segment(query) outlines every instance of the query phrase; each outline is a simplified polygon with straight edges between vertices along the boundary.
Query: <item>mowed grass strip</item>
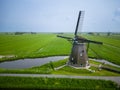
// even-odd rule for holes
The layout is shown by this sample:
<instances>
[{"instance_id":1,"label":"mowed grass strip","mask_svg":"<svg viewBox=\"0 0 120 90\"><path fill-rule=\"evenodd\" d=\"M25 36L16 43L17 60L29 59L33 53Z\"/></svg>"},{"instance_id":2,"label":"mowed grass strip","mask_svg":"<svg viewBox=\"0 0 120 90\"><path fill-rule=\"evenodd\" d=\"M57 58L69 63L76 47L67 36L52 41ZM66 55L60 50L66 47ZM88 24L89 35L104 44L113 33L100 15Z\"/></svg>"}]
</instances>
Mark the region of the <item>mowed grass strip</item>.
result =
<instances>
[{"instance_id":1,"label":"mowed grass strip","mask_svg":"<svg viewBox=\"0 0 120 90\"><path fill-rule=\"evenodd\" d=\"M47 78L37 77L0 77L0 86L1 90L2 88L15 89L13 88L20 89L18 88L25 89L77 89L81 90L82 89L89 90L93 89L91 90L96 89L94 90L98 89L97 90L99 89L106 90L112 90L117 89L117 84L116 84L111 81L100 80L84 79L77 79L61 78L49 78L45 77Z\"/></svg>"}]
</instances>

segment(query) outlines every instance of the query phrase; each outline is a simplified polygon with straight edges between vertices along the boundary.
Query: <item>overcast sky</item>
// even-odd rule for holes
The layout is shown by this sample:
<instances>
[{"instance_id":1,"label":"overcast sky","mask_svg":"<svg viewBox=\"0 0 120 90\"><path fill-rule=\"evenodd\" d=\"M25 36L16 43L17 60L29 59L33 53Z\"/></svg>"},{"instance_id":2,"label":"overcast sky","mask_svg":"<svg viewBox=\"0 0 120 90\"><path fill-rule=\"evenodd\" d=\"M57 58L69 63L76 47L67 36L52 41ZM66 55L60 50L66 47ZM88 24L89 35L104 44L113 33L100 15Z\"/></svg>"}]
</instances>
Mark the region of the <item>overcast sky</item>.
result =
<instances>
[{"instance_id":1,"label":"overcast sky","mask_svg":"<svg viewBox=\"0 0 120 90\"><path fill-rule=\"evenodd\" d=\"M79 10L81 10L85 11L85 14L83 23L82 32L120 32L120 0L0 0L0 31L3 32L14 32L18 31L31 32L74 32L75 30L77 20L78 16Z\"/></svg>"}]
</instances>

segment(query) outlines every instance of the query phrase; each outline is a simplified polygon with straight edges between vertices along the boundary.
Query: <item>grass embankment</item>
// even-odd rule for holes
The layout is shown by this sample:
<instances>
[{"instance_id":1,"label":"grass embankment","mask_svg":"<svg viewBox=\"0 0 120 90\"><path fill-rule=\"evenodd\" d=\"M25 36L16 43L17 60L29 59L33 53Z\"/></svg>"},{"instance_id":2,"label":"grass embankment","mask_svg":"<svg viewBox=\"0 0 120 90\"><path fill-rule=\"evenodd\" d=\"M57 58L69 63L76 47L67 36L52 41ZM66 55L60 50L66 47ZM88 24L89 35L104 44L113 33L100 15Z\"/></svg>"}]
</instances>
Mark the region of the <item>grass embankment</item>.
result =
<instances>
[{"instance_id":1,"label":"grass embankment","mask_svg":"<svg viewBox=\"0 0 120 90\"><path fill-rule=\"evenodd\" d=\"M33 77L0 77L0 86L1 90L3 88L9 89L7 90L12 89L43 89L41 90L46 89L68 89L66 90L71 89L75 89L79 90L77 89L82 90L80 89L84 90L82 89L89 90L93 89L97 90L95 89L99 90L97 89L108 90L113 90L117 89L117 84L116 84L111 81L100 80L84 79L76 79L60 78L49 78Z\"/></svg>"},{"instance_id":2,"label":"grass embankment","mask_svg":"<svg viewBox=\"0 0 120 90\"><path fill-rule=\"evenodd\" d=\"M102 64L100 65L107 67L117 70L119 70L120 72L120 68L118 67L107 64L103 64L103 63L91 60L90 59L90 63L98 66L98 65Z\"/></svg>"},{"instance_id":3,"label":"grass embankment","mask_svg":"<svg viewBox=\"0 0 120 90\"><path fill-rule=\"evenodd\" d=\"M65 60L55 61L57 62L52 62L45 64L41 66L34 67L26 69L14 70L0 69L0 73L26 73L41 74L56 74L71 75L78 75L93 76L120 76L120 74L118 73L116 73L111 71L103 70L105 69L99 70L98 67L100 65L101 63L93 61L90 60L90 64L95 64L97 67L92 66L89 68L93 70L96 72L92 72L88 70L84 69L76 69L69 66L66 66L58 70L53 70L56 68L60 66L65 65L68 59L63 59ZM114 68L115 70L119 70L120 72L120 68L115 67L110 65L104 65L111 68Z\"/></svg>"},{"instance_id":4,"label":"grass embankment","mask_svg":"<svg viewBox=\"0 0 120 90\"><path fill-rule=\"evenodd\" d=\"M72 67L68 66L66 66L58 70L54 70L53 69L52 74L59 74L72 75L79 75L92 76L120 76L120 74L113 72L102 69L103 70L99 70L99 68L98 68L100 64L103 64L95 61L90 60L90 64L94 64L96 66L92 66L88 69L92 69L91 70L96 72L92 72L86 69L76 69ZM109 67L110 68L114 68L112 69L119 70L120 72L120 68L109 65L105 64L107 65L103 65ZM54 62L53 65L55 65ZM55 62L58 63L60 62Z\"/></svg>"}]
</instances>

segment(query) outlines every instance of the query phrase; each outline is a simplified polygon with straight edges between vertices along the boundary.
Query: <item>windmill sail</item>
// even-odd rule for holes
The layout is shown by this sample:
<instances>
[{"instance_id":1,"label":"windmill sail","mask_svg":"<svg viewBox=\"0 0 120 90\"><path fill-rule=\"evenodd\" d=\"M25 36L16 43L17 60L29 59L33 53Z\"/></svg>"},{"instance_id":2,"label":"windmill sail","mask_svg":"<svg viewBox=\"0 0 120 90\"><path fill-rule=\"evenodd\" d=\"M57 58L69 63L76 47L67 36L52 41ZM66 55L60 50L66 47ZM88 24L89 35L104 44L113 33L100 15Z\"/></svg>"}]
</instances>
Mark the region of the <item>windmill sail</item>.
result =
<instances>
[{"instance_id":1,"label":"windmill sail","mask_svg":"<svg viewBox=\"0 0 120 90\"><path fill-rule=\"evenodd\" d=\"M75 36L79 36L80 32L81 32L82 28L83 21L85 12L83 11L79 11L79 13L77 23L75 31Z\"/></svg>"}]
</instances>

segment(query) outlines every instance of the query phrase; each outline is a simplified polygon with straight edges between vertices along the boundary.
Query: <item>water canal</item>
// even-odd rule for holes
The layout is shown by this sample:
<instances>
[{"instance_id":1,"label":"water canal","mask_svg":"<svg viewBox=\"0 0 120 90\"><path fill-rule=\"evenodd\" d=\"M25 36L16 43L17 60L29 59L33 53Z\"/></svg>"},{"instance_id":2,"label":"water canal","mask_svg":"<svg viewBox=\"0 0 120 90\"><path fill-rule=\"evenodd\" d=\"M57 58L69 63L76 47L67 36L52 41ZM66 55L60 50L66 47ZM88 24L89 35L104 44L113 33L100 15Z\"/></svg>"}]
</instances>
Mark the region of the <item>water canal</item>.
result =
<instances>
[{"instance_id":1,"label":"water canal","mask_svg":"<svg viewBox=\"0 0 120 90\"><path fill-rule=\"evenodd\" d=\"M40 66L44 64L49 63L51 61L56 61L61 60L68 57L69 56L55 56L51 57L40 58L28 59L23 59L12 61L8 61L0 63L0 68L11 69L17 69L30 68L36 66Z\"/></svg>"}]
</instances>

